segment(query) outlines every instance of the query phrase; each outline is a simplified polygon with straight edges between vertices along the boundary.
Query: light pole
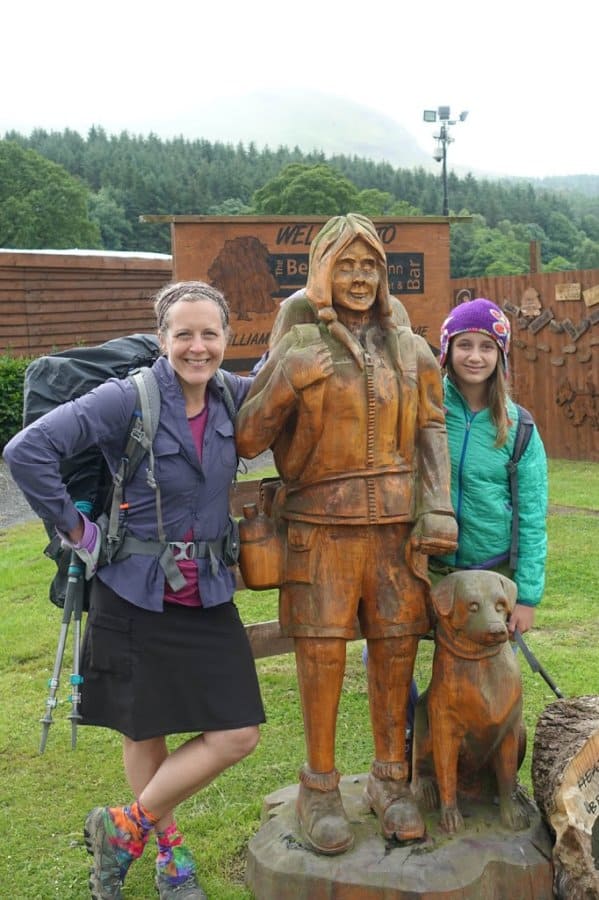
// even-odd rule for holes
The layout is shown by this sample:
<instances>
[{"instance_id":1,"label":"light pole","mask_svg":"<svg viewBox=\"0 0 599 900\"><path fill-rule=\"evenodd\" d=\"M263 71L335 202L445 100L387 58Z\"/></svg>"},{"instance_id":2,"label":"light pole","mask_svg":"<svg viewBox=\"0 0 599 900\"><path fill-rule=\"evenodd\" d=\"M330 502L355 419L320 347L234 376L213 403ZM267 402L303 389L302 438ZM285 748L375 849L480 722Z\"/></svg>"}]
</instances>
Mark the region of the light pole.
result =
<instances>
[{"instance_id":1,"label":"light pole","mask_svg":"<svg viewBox=\"0 0 599 900\"><path fill-rule=\"evenodd\" d=\"M436 161L442 163L443 208L441 214L447 217L449 213L448 198L447 173L447 145L454 140L450 134L449 127L455 125L459 121L464 121L468 115L468 111L462 111L459 115L459 119L451 119L450 106L439 106L437 110L424 110L423 117L424 121L430 123L436 123L438 118L440 124L438 132L433 135L437 143L433 156Z\"/></svg>"}]
</instances>

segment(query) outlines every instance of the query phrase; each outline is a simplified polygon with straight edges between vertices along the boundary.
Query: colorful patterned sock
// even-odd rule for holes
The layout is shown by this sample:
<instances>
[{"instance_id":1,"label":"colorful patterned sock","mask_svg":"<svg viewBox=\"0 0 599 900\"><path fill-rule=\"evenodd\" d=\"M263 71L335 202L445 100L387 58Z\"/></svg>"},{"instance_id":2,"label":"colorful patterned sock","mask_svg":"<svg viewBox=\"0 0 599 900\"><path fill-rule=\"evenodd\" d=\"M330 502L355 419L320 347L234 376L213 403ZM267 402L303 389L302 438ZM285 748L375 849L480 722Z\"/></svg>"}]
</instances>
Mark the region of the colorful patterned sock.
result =
<instances>
[{"instance_id":1,"label":"colorful patterned sock","mask_svg":"<svg viewBox=\"0 0 599 900\"><path fill-rule=\"evenodd\" d=\"M158 819L137 801L124 807L109 807L106 828L106 832L109 842L114 848L118 863L125 872L132 860L141 856L150 833Z\"/></svg>"},{"instance_id":2,"label":"colorful patterned sock","mask_svg":"<svg viewBox=\"0 0 599 900\"><path fill-rule=\"evenodd\" d=\"M196 870L195 862L191 853L183 842L183 838L174 822L161 832L155 832L158 846L157 868L162 877L174 886L178 885L186 881Z\"/></svg>"}]
</instances>

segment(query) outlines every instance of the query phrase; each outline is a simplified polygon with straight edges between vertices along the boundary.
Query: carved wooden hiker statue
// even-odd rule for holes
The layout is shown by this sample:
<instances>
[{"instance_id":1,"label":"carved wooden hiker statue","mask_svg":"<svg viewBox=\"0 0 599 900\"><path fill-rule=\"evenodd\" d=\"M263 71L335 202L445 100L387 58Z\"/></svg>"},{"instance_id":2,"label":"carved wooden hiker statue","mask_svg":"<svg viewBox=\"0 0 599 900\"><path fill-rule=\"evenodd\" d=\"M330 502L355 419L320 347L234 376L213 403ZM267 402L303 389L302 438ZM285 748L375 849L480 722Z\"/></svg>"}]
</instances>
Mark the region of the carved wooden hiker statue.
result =
<instances>
[{"instance_id":1,"label":"carved wooden hiker statue","mask_svg":"<svg viewBox=\"0 0 599 900\"><path fill-rule=\"evenodd\" d=\"M238 415L236 430L240 455L252 458L270 446L283 484L274 501L285 543L280 586L280 623L283 634L293 637L307 748L307 763L301 768L297 812L303 835L314 850L327 854L342 853L353 844L352 830L342 805L335 759L336 721L345 668L347 640L355 636L356 616L369 647L368 685L375 754L366 788L366 800L379 819L384 836L407 840L423 836L424 822L409 789L404 747L408 698L419 637L429 631L425 553L444 553L455 547L457 531L449 496L449 468L439 368L426 342L412 333L404 307L389 294L385 253L372 222L362 216L350 214L329 219L311 244L307 286L283 302L273 328L269 356Z\"/></svg>"}]
</instances>

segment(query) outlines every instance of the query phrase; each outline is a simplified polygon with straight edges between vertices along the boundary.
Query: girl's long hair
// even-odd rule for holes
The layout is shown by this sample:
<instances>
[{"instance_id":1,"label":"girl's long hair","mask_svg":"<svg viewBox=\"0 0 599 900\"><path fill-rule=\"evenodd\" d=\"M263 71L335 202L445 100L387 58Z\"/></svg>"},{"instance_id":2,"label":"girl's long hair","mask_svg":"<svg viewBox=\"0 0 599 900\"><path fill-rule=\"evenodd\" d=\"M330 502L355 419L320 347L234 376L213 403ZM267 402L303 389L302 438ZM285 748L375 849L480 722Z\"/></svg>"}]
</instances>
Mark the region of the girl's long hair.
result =
<instances>
[{"instance_id":1,"label":"girl's long hair","mask_svg":"<svg viewBox=\"0 0 599 900\"><path fill-rule=\"evenodd\" d=\"M488 380L487 401L491 419L496 429L495 448L504 446L508 438L510 428L513 423L508 415L507 402L509 395L508 385L502 362L500 352L495 370ZM451 360L451 345L446 364L447 373L452 382L457 385L455 374Z\"/></svg>"}]
</instances>

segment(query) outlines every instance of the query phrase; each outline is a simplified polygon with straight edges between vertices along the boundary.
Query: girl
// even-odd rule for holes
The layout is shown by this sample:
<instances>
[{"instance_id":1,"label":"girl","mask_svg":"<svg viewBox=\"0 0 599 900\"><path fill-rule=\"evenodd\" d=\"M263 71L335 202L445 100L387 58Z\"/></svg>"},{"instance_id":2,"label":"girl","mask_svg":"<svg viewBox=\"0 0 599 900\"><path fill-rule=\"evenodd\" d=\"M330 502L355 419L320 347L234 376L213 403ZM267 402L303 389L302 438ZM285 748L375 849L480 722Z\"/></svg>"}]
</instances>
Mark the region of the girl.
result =
<instances>
[{"instance_id":1,"label":"girl","mask_svg":"<svg viewBox=\"0 0 599 900\"><path fill-rule=\"evenodd\" d=\"M547 546L546 522L547 502L547 462L542 440L536 428L518 466L519 501L518 506L518 562L515 572L508 567L513 517L508 468L517 428L518 410L508 395L507 384L510 325L502 310L488 299L480 298L456 306L442 325L440 365L445 369L444 386L446 421L451 460L451 480L452 502L458 523L458 546L455 552L428 560L433 580L456 569L492 569L513 578L518 588L518 599L508 625L511 634L517 627L522 634L533 626L535 609L543 595Z\"/></svg>"}]
</instances>

